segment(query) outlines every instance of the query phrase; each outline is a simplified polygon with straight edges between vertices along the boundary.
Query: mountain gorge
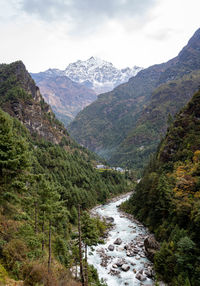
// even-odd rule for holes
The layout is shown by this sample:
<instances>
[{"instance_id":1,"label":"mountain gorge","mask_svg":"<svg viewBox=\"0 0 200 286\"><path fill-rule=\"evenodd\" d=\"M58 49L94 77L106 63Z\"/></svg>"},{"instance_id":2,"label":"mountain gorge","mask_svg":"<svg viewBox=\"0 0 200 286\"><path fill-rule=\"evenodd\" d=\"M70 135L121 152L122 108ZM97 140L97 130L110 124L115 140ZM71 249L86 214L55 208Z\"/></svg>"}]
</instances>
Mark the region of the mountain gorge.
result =
<instances>
[{"instance_id":1,"label":"mountain gorge","mask_svg":"<svg viewBox=\"0 0 200 286\"><path fill-rule=\"evenodd\" d=\"M128 81L129 78L137 74L142 69L138 67L120 69L114 68L113 64L102 60L98 58L91 57L91 58L85 61L78 60L77 62L69 64L65 70L54 69L50 69L44 72L36 73L31 74L36 83L39 87L47 103L50 104L58 119L60 119L66 127L82 109L96 100L98 94L111 90L116 86L124 82Z\"/></svg>"},{"instance_id":2,"label":"mountain gorge","mask_svg":"<svg viewBox=\"0 0 200 286\"><path fill-rule=\"evenodd\" d=\"M167 121L168 117L172 116L190 99L195 90L197 90L200 83L199 75L200 65L200 28L193 36L177 57L165 63L159 65L155 65L139 72L135 77L131 78L128 82L117 87L112 91L108 93L100 95L97 100L77 115L74 121L70 124L69 129L72 136L79 142L91 150L96 152L105 158L112 164L131 167L141 171L148 160L150 154L155 151L157 145L167 128Z\"/></svg>"}]
</instances>

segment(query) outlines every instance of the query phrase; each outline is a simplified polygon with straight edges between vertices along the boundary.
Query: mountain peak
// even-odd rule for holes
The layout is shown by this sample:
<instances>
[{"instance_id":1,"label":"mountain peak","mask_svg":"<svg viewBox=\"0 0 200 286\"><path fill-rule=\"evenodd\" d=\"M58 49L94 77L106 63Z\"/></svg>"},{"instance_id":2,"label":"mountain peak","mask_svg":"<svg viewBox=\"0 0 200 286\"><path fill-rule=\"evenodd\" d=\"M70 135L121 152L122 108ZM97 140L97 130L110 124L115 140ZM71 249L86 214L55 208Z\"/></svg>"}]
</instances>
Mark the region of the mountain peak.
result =
<instances>
[{"instance_id":1,"label":"mountain peak","mask_svg":"<svg viewBox=\"0 0 200 286\"><path fill-rule=\"evenodd\" d=\"M72 80L79 83L86 83L98 94L110 91L118 85L128 81L130 77L135 76L142 68L137 67L121 69L121 70L114 67L112 63L108 62L97 57L92 56L88 59L84 61L80 60L77 61L68 65L64 72L66 76L67 76Z\"/></svg>"}]
</instances>

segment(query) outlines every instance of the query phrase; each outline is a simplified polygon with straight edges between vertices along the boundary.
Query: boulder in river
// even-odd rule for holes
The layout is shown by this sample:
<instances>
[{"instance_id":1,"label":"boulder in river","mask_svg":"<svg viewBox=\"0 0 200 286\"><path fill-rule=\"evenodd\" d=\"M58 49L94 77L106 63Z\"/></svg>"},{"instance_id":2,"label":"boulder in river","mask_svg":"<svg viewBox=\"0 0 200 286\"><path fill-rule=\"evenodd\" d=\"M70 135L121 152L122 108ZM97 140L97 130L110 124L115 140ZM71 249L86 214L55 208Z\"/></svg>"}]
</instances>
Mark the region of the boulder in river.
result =
<instances>
[{"instance_id":1,"label":"boulder in river","mask_svg":"<svg viewBox=\"0 0 200 286\"><path fill-rule=\"evenodd\" d=\"M150 235L146 237L144 241L145 251L146 251L146 255L149 259L149 260L153 261L155 253L160 249L160 244L158 243L153 235Z\"/></svg>"},{"instance_id":2,"label":"boulder in river","mask_svg":"<svg viewBox=\"0 0 200 286\"><path fill-rule=\"evenodd\" d=\"M121 267L122 270L126 272L130 269L130 266L127 264L123 264Z\"/></svg>"},{"instance_id":3,"label":"boulder in river","mask_svg":"<svg viewBox=\"0 0 200 286\"><path fill-rule=\"evenodd\" d=\"M106 217L106 222L111 223L115 222L114 221L114 218L112 217Z\"/></svg>"},{"instance_id":4,"label":"boulder in river","mask_svg":"<svg viewBox=\"0 0 200 286\"><path fill-rule=\"evenodd\" d=\"M114 243L114 244L119 245L121 245L122 241L121 238L117 238Z\"/></svg>"},{"instance_id":5,"label":"boulder in river","mask_svg":"<svg viewBox=\"0 0 200 286\"><path fill-rule=\"evenodd\" d=\"M114 246L113 245L109 245L108 248L108 250L113 251L114 251Z\"/></svg>"},{"instance_id":6,"label":"boulder in river","mask_svg":"<svg viewBox=\"0 0 200 286\"><path fill-rule=\"evenodd\" d=\"M147 279L146 276L143 275L138 272L135 277L137 277L135 278L141 281L145 281Z\"/></svg>"},{"instance_id":7,"label":"boulder in river","mask_svg":"<svg viewBox=\"0 0 200 286\"><path fill-rule=\"evenodd\" d=\"M125 259L121 258L120 260L119 258L115 264L119 267L120 267L124 264L126 264L126 263Z\"/></svg>"},{"instance_id":8,"label":"boulder in river","mask_svg":"<svg viewBox=\"0 0 200 286\"><path fill-rule=\"evenodd\" d=\"M120 271L119 270L111 269L110 268L109 274L113 275L111 276L116 276L120 277Z\"/></svg>"}]
</instances>

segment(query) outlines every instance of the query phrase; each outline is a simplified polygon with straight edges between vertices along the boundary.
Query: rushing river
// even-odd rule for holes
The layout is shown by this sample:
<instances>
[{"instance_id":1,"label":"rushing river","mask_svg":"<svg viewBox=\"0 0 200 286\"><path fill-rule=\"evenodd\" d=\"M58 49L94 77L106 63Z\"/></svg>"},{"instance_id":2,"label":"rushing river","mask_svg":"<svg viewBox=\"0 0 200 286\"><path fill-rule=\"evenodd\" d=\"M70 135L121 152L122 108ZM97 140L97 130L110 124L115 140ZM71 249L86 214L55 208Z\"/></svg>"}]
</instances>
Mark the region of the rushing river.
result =
<instances>
[{"instance_id":1,"label":"rushing river","mask_svg":"<svg viewBox=\"0 0 200 286\"><path fill-rule=\"evenodd\" d=\"M89 264L92 264L97 270L100 278L104 279L108 286L118 286L127 285L131 286L148 285L154 285L153 281L148 274L152 272L152 264L145 256L143 243L145 237L148 233L147 229L138 222L127 218L116 207L129 198L129 195L116 201L95 208L92 212L102 217L112 217L114 220L114 227L110 230L108 238L105 239L106 244L97 245L89 256L88 259ZM128 246L131 242L133 247L134 244L135 255L127 256L126 244ZM121 266L117 265L123 259L124 259L123 263L128 270L123 272ZM120 245L113 244L118 237L123 241ZM111 245L115 247L112 252L107 248ZM143 281L137 280L138 274Z\"/></svg>"}]
</instances>

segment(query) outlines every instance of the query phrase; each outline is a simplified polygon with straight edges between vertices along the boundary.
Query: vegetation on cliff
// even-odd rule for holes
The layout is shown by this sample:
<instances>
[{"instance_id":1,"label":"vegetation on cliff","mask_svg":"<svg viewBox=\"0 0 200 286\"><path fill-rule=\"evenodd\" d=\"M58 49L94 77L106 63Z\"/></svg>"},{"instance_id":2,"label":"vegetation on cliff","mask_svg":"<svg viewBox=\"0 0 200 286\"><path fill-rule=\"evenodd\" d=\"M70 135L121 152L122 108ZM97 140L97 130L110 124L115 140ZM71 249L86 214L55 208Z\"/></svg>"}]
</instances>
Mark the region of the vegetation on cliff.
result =
<instances>
[{"instance_id":1,"label":"vegetation on cliff","mask_svg":"<svg viewBox=\"0 0 200 286\"><path fill-rule=\"evenodd\" d=\"M75 234L78 214L77 209L79 204L82 210L86 210L99 203L103 203L110 197L128 190L129 186L123 175L113 171L98 172L93 166L92 161L95 157L77 144L71 139L61 123L56 119L48 105L44 102L40 93L21 62L17 62L10 65L0 65L0 105L6 112L0 109L0 256L2 269L6 268L11 278L23 280L25 285L57 285L63 281L68 285L76 285L70 278L69 269L78 264L75 254L77 239ZM97 285L101 285L94 269L89 268L88 281ZM6 279L6 272L2 270L2 281ZM102 226L98 222L99 232Z\"/></svg>"},{"instance_id":2,"label":"vegetation on cliff","mask_svg":"<svg viewBox=\"0 0 200 286\"><path fill-rule=\"evenodd\" d=\"M200 274L199 257L200 249L199 245L200 233L199 229L200 223L199 209L200 205L200 91L195 94L190 102L181 111L175 118L174 122L168 129L166 137L161 142L157 152L151 159L149 164L145 170L144 175L140 183L137 185L135 193L128 202L123 205L125 209L132 213L150 229L162 243L160 251L156 254L154 259L155 267L160 276L171 285L190 285L194 286L200 284Z\"/></svg>"}]
</instances>

